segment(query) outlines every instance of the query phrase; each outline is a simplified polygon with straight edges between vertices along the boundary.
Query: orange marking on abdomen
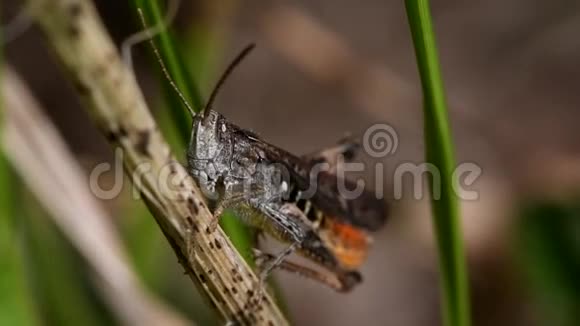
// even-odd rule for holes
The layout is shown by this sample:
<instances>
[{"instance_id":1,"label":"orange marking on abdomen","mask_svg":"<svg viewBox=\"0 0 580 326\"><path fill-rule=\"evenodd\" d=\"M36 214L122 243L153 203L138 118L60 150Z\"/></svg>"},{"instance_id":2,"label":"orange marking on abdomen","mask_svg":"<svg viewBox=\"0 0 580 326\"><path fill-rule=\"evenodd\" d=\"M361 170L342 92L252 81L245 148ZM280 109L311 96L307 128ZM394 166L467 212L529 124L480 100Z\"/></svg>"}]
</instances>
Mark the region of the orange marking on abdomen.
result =
<instances>
[{"instance_id":1,"label":"orange marking on abdomen","mask_svg":"<svg viewBox=\"0 0 580 326\"><path fill-rule=\"evenodd\" d=\"M334 253L342 266L348 269L357 269L365 260L368 252L370 240L369 236L362 230L348 224L337 222L327 218L326 222L330 224L328 230L331 246Z\"/></svg>"}]
</instances>

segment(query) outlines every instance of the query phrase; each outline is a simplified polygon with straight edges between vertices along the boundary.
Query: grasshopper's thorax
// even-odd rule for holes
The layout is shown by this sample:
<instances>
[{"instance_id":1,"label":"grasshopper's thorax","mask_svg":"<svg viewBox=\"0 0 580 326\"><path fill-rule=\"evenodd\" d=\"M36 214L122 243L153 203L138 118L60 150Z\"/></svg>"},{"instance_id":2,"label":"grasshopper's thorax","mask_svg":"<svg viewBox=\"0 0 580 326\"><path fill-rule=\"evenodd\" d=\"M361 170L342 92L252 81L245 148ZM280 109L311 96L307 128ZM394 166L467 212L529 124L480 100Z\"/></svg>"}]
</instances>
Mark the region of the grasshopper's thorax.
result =
<instances>
[{"instance_id":1,"label":"grasshopper's thorax","mask_svg":"<svg viewBox=\"0 0 580 326\"><path fill-rule=\"evenodd\" d=\"M204 116L200 114L193 119L193 130L187 154L190 173L213 200L230 197L243 197L254 205L264 204L274 201L279 201L287 183L283 182L283 174L279 165L264 162L265 155L263 150L252 145L252 134L230 123L218 112L211 110Z\"/></svg>"}]
</instances>

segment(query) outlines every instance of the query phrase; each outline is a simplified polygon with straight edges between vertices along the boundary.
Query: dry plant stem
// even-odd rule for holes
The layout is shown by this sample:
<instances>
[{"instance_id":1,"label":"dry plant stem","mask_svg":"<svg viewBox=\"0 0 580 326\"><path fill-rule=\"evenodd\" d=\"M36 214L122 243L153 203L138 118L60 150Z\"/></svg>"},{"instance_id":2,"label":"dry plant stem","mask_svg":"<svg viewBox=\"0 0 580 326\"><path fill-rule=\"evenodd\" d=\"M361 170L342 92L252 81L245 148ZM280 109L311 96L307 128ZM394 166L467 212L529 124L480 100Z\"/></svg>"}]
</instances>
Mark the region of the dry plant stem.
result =
<instances>
[{"instance_id":1,"label":"dry plant stem","mask_svg":"<svg viewBox=\"0 0 580 326\"><path fill-rule=\"evenodd\" d=\"M127 325L138 325L150 323L176 326L189 324L185 319L160 302L141 287L136 276L129 265L127 255L109 217L101 206L97 203L87 187L87 178L51 122L42 112L38 104L16 74L7 67L3 71L1 90L5 118L1 144L10 161L23 180L44 206L56 223L93 268L105 299L122 322Z\"/></svg>"},{"instance_id":2,"label":"dry plant stem","mask_svg":"<svg viewBox=\"0 0 580 326\"><path fill-rule=\"evenodd\" d=\"M209 227L213 217L207 208L200 191L181 165L174 158L147 108L134 76L124 64L97 15L93 3L83 0L28 0L32 5L34 15L61 62L68 72L79 94L84 98L100 128L113 144L122 147L126 172L131 175L139 169L140 181L136 183L145 201L191 279L199 286L226 320L240 324L267 324L284 325L288 323L270 295L266 293L259 301L257 297L259 280L240 256L220 228L212 232Z\"/></svg>"}]
</instances>

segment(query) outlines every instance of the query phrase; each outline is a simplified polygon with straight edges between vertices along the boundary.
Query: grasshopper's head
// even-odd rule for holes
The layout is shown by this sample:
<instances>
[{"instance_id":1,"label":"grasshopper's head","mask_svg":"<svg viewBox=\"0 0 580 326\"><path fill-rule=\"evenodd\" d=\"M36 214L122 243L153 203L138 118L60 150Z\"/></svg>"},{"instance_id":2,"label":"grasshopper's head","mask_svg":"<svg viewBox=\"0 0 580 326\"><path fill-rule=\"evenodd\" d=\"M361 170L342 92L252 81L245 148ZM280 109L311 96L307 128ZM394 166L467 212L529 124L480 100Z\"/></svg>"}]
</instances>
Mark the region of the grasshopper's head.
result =
<instances>
[{"instance_id":1,"label":"grasshopper's head","mask_svg":"<svg viewBox=\"0 0 580 326\"><path fill-rule=\"evenodd\" d=\"M215 188L228 172L232 156L233 146L233 141L228 128L228 123L222 115L210 109L205 115L199 114L194 117L193 122L193 129L187 154L188 168L190 174L200 182L200 186L204 187L211 193L215 192Z\"/></svg>"},{"instance_id":2,"label":"grasshopper's head","mask_svg":"<svg viewBox=\"0 0 580 326\"><path fill-rule=\"evenodd\" d=\"M199 114L194 117L191 137L190 141L190 145L188 149L188 158L198 160L209 160L214 162L222 160L227 153L232 151L228 151L231 147L232 141L231 136L228 132L228 124L225 118L219 113L209 109L205 114Z\"/></svg>"}]
</instances>

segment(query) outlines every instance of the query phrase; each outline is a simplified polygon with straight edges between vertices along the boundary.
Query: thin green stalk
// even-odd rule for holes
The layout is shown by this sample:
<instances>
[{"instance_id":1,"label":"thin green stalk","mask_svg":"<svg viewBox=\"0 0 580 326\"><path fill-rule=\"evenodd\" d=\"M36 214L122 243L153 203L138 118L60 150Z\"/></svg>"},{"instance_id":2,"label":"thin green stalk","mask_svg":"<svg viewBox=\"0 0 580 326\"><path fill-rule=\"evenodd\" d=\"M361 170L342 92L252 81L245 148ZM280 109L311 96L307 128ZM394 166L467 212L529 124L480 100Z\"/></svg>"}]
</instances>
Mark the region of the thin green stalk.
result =
<instances>
[{"instance_id":1,"label":"thin green stalk","mask_svg":"<svg viewBox=\"0 0 580 326\"><path fill-rule=\"evenodd\" d=\"M192 105L194 110L198 112L203 108L204 104L203 100L198 88L189 71L188 66L181 55L174 37L169 32L164 31L157 37L160 54L170 74L178 87ZM249 264L253 265L251 250L252 248L252 237L247 227L240 222L233 214L226 212L220 219L220 224L240 253ZM170 116L174 126L177 126L181 140L182 145L185 146L189 141L191 130L191 123L186 108L180 103L178 98L172 89L165 82L166 94L170 111ZM157 24L164 18L158 0L132 0L135 6L143 9L146 19L153 24Z\"/></svg>"},{"instance_id":2,"label":"thin green stalk","mask_svg":"<svg viewBox=\"0 0 580 326\"><path fill-rule=\"evenodd\" d=\"M441 197L432 199L432 209L439 254L440 275L442 288L442 311L444 325L453 326L465 326L470 325L470 309L467 271L460 228L460 215L457 195L454 188L452 177L455 164L452 137L447 115L445 94L439 66L435 40L431 19L428 0L406 0L406 7L416 53L418 68L420 74L424 100L424 120L426 155L427 161L432 164L441 177ZM437 186L431 177L430 181L431 187Z\"/></svg>"}]
</instances>

